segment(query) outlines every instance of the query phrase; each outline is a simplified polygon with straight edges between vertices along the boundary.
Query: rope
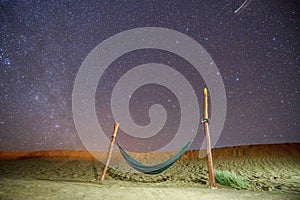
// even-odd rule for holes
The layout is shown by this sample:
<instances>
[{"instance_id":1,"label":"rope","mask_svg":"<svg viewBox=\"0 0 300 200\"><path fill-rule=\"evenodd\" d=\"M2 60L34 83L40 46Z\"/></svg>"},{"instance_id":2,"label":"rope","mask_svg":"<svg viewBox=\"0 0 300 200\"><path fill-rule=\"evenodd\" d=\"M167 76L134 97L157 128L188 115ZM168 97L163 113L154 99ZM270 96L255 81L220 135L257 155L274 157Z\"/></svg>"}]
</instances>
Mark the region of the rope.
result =
<instances>
[{"instance_id":1,"label":"rope","mask_svg":"<svg viewBox=\"0 0 300 200\"><path fill-rule=\"evenodd\" d=\"M209 123L209 119L207 118L203 118L201 122L204 123Z\"/></svg>"}]
</instances>

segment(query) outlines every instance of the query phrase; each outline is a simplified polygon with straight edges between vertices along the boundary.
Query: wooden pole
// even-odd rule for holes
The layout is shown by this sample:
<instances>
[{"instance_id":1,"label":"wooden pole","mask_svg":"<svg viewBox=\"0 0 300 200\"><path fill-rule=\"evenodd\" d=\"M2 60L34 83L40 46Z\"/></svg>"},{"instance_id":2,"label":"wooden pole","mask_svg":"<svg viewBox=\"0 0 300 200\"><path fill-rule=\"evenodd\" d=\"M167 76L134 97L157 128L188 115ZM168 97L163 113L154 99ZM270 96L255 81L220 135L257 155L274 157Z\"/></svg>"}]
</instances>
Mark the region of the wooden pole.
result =
<instances>
[{"instance_id":1,"label":"wooden pole","mask_svg":"<svg viewBox=\"0 0 300 200\"><path fill-rule=\"evenodd\" d=\"M105 177L111 157L113 148L113 144L114 144L118 129L119 125L119 123L115 122L114 126L114 130L111 140L109 148L106 162L102 173L101 178L100 180L103 181Z\"/></svg>"},{"instance_id":2,"label":"wooden pole","mask_svg":"<svg viewBox=\"0 0 300 200\"><path fill-rule=\"evenodd\" d=\"M209 181L209 184L211 188L216 188L215 180L214 177L213 164L211 150L210 137L209 133L208 116L208 105L207 90L205 87L204 89L203 98L204 96L203 103L203 121L205 130L206 142L206 146L208 162Z\"/></svg>"}]
</instances>

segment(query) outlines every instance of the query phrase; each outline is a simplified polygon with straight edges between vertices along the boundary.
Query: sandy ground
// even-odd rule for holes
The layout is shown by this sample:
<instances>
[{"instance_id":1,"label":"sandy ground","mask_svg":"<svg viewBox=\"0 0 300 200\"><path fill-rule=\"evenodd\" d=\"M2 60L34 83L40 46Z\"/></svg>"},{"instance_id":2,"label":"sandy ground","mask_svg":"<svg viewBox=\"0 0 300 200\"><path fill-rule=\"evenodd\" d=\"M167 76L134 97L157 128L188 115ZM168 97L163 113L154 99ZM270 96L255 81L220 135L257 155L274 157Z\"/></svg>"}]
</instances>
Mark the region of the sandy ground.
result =
<instances>
[{"instance_id":1,"label":"sandy ground","mask_svg":"<svg viewBox=\"0 0 300 200\"><path fill-rule=\"evenodd\" d=\"M215 190L210 189L202 185L165 183L163 184L148 184L142 183L138 184L109 181L104 184L88 183L83 182L57 181L29 179L3 179L2 183L5 187L1 189L0 195L1 199L39 199L43 200L50 199L72 199L76 200L91 199L108 199L106 200L115 199L129 200L138 199L147 199L151 200L164 199L180 200L185 199L193 200L210 199L254 199L276 199L280 200L287 199L297 199L297 195L287 194L276 194L268 192L260 192L236 190L226 187L220 187Z\"/></svg>"},{"instance_id":2,"label":"sandy ground","mask_svg":"<svg viewBox=\"0 0 300 200\"><path fill-rule=\"evenodd\" d=\"M90 156L87 152L79 151L59 151L14 153L0 152L0 199L107 199L151 199L244 199L300 199L300 157L299 144L286 144L282 145L268 145L237 147L219 149L213 150L214 169L230 171L248 178L251 186L246 190L237 190L231 187L218 185L218 189L209 189L208 184L206 158L198 159L199 150L188 152L185 156L167 171L155 176L141 174L129 168L119 155L115 155L112 161L116 167L109 169L105 180L102 184L98 181L104 165ZM146 162L154 158L164 159L168 154L156 155L132 154L139 160Z\"/></svg>"}]
</instances>

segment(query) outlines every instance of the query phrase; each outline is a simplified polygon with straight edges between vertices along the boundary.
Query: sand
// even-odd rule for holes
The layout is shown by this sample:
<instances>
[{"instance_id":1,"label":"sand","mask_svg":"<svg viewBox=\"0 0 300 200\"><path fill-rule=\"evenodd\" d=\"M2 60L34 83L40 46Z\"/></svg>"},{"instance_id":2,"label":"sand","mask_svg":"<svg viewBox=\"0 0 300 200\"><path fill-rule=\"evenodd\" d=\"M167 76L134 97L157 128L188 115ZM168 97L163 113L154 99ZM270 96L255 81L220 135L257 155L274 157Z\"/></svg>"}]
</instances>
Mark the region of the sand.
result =
<instances>
[{"instance_id":1,"label":"sand","mask_svg":"<svg viewBox=\"0 0 300 200\"><path fill-rule=\"evenodd\" d=\"M300 144L279 144L277 145L260 145L222 148L213 150L214 169L230 171L249 179L250 187L245 190L239 190L226 186L218 185L218 189L214 190L208 187L207 163L206 158L198 158L199 151L189 151L168 170L158 175L145 175L137 172L129 167L118 153L114 153L112 160L114 168L110 168L103 183L98 181L104 165L85 151L52 151L30 152L0 152L0 199L121 199L173 199L268 199L300 199ZM141 161L148 163L158 162L169 157L171 153L149 153L147 154L131 154ZM98 157L105 157L105 153L99 153Z\"/></svg>"}]
</instances>

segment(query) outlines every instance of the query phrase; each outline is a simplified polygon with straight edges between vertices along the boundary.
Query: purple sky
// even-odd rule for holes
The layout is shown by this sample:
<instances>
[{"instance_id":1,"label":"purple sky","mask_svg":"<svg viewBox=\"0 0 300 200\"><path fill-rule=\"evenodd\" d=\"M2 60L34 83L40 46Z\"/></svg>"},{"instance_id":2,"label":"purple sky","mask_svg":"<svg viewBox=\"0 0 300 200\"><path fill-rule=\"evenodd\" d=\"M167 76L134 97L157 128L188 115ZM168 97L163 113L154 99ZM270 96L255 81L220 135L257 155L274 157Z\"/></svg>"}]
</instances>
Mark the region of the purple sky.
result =
<instances>
[{"instance_id":1,"label":"purple sky","mask_svg":"<svg viewBox=\"0 0 300 200\"><path fill-rule=\"evenodd\" d=\"M245 1L177 1L173 2L161 1L89 1L73 1L10 1L0 0L0 150L14 151L24 150L65 149L84 149L75 127L72 112L72 91L76 75L86 56L102 41L120 32L139 27L162 27L178 31L192 38L204 47L216 64L224 82L227 99L227 115L223 130L215 147L256 144L300 142L299 99L300 72L299 63L299 3L295 1L262 1L254 0L237 13L233 13ZM116 78L135 66L145 63L160 63L170 66L186 76L197 93L201 110L201 93L206 84L189 63L180 57L164 51L152 49L145 49L128 53L116 60L104 74L98 85L96 95L96 109L100 126L110 135L114 120L111 115L109 100ZM166 88L154 84L139 88L131 99L130 110L133 120L141 126L149 124L148 110L151 105L161 103L170 114L163 131L169 135L155 138L163 145L176 136L176 126L180 112L175 96ZM201 124L192 148L197 148L203 137L203 130ZM131 143L124 138L121 142L129 147ZM143 144L143 139L141 139L138 143ZM122 131L119 138L122 140Z\"/></svg>"}]
</instances>

